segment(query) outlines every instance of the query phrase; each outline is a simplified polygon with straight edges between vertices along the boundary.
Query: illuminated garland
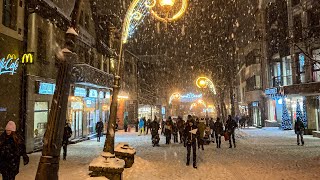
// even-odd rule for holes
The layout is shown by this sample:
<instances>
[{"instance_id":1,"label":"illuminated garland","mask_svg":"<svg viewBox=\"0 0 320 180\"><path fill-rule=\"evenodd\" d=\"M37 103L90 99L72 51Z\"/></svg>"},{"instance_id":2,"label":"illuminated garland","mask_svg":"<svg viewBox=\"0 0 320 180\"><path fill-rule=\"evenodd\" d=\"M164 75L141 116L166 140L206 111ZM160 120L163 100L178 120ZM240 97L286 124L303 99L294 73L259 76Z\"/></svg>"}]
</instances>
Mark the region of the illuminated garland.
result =
<instances>
[{"instance_id":1,"label":"illuminated garland","mask_svg":"<svg viewBox=\"0 0 320 180\"><path fill-rule=\"evenodd\" d=\"M164 18L159 16L153 9L156 5L157 4L157 0L133 0L128 10L123 24L122 35L122 42L123 44L127 43L128 38L131 37L134 33L137 27L150 12L157 20L158 20L166 23L175 21L181 17L185 12L187 8L188 4L188 0L182 0L182 4L181 8L176 14L171 17L166 17Z\"/></svg>"}]
</instances>

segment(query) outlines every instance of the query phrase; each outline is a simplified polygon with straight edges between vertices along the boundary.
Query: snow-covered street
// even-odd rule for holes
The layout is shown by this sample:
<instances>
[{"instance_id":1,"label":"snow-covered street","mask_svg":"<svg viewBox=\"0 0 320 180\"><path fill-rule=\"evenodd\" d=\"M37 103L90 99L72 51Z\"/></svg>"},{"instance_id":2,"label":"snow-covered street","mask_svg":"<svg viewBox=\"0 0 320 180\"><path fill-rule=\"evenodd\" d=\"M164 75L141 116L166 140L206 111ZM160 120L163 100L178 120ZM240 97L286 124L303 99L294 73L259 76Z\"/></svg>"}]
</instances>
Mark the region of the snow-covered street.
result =
<instances>
[{"instance_id":1,"label":"snow-covered street","mask_svg":"<svg viewBox=\"0 0 320 180\"><path fill-rule=\"evenodd\" d=\"M182 144L177 144L165 145L163 136L161 136L161 147L151 147L150 135L139 136L135 133L127 133L121 132L116 134L116 142L127 142L137 150L137 154L135 158L135 163L131 169L125 169L123 179L127 180L176 179L191 179L195 180L200 179L214 179L259 180L266 179L270 180L283 179L319 179L320 159L320 139L309 136L305 136L306 146L297 146L295 136L292 130L284 132L274 128L266 128L262 129L255 129L237 130L237 149L228 149L228 142L223 142L221 149L216 149L214 144L206 145L204 151L200 150L197 151L198 157L198 169L195 169L191 166L186 167L186 150ZM63 180L79 180L88 178L88 164L102 151L104 140L99 143L93 138L92 140L83 142L69 146L67 161L61 161L59 177ZM34 179L37 167L39 161L40 153L30 154L30 164L24 167L22 165L16 180L29 180Z\"/></svg>"}]
</instances>

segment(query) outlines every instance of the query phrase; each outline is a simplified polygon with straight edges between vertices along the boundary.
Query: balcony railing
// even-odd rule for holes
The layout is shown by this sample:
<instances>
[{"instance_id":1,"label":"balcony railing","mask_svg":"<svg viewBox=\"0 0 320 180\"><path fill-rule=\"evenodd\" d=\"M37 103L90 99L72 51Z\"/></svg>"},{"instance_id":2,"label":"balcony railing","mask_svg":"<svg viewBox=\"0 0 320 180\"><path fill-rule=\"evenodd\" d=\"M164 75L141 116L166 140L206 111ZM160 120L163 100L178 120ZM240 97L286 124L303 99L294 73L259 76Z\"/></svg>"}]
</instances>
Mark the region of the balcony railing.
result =
<instances>
[{"instance_id":1,"label":"balcony railing","mask_svg":"<svg viewBox=\"0 0 320 180\"><path fill-rule=\"evenodd\" d=\"M291 74L290 76L277 76L272 78L272 83L270 83L274 86L273 87L285 86L292 85L293 83Z\"/></svg>"}]
</instances>

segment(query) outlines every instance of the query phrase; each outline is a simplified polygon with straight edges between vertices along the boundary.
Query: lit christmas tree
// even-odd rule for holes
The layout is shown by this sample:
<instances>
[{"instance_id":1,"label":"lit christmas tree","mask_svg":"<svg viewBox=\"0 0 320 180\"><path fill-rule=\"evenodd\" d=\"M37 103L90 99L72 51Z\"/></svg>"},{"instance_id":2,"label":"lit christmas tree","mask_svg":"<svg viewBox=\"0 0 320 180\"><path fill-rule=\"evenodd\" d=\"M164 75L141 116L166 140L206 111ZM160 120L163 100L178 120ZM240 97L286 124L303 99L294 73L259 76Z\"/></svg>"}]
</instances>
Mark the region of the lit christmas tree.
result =
<instances>
[{"instance_id":1,"label":"lit christmas tree","mask_svg":"<svg viewBox=\"0 0 320 180\"><path fill-rule=\"evenodd\" d=\"M303 103L303 114L302 121L305 127L307 128L307 127L308 123L307 125L308 122L306 108L306 98L304 98Z\"/></svg>"},{"instance_id":2,"label":"lit christmas tree","mask_svg":"<svg viewBox=\"0 0 320 180\"><path fill-rule=\"evenodd\" d=\"M303 119L303 115L301 110L299 101L297 101L296 110L296 119L300 118L302 120Z\"/></svg>"},{"instance_id":3,"label":"lit christmas tree","mask_svg":"<svg viewBox=\"0 0 320 180\"><path fill-rule=\"evenodd\" d=\"M282 116L281 128L284 130L292 130L292 124L288 111L285 100L283 100L283 109L282 107L283 111Z\"/></svg>"}]
</instances>

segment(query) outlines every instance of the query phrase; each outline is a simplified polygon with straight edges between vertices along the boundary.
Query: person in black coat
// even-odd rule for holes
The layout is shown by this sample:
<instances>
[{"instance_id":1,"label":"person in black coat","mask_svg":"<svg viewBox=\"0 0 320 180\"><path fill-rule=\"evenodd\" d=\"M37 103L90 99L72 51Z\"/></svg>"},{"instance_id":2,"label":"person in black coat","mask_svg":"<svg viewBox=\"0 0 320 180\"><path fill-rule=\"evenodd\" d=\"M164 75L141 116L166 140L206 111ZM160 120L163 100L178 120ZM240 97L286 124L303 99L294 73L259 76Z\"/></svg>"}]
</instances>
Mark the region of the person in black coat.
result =
<instances>
[{"instance_id":1,"label":"person in black coat","mask_svg":"<svg viewBox=\"0 0 320 180\"><path fill-rule=\"evenodd\" d=\"M16 175L19 173L20 158L22 155L25 166L29 163L29 158L26 153L26 149L23 138L17 133L16 132L16 126L14 122L13 121L9 121L4 132L0 135L0 172L2 175L3 180L14 180Z\"/></svg>"},{"instance_id":2,"label":"person in black coat","mask_svg":"<svg viewBox=\"0 0 320 180\"><path fill-rule=\"evenodd\" d=\"M229 148L232 148L231 137L233 142L234 148L236 148L235 137L235 130L238 126L238 125L234 119L233 120L230 114L228 117L227 123L226 121L226 131L228 132L229 138L229 146L230 144Z\"/></svg>"},{"instance_id":3,"label":"person in black coat","mask_svg":"<svg viewBox=\"0 0 320 180\"><path fill-rule=\"evenodd\" d=\"M178 130L177 123L173 123L172 130L173 137L174 139L174 143L178 143Z\"/></svg>"},{"instance_id":4,"label":"person in black coat","mask_svg":"<svg viewBox=\"0 0 320 180\"><path fill-rule=\"evenodd\" d=\"M70 138L72 134L72 130L69 125L70 124L66 123L64 128L63 143L62 141L63 149L63 160L66 160L67 152L67 146L69 143L69 138Z\"/></svg>"},{"instance_id":5,"label":"person in black coat","mask_svg":"<svg viewBox=\"0 0 320 180\"><path fill-rule=\"evenodd\" d=\"M102 136L103 128L103 123L101 118L99 122L97 122L96 126L97 138L97 142L100 142L100 137Z\"/></svg>"},{"instance_id":6,"label":"person in black coat","mask_svg":"<svg viewBox=\"0 0 320 180\"><path fill-rule=\"evenodd\" d=\"M159 146L159 143L160 139L158 131L159 131L160 126L156 119L150 123L150 129L152 137L151 137L153 145L154 146Z\"/></svg>"},{"instance_id":7,"label":"person in black coat","mask_svg":"<svg viewBox=\"0 0 320 180\"><path fill-rule=\"evenodd\" d=\"M192 147L193 155L193 167L196 168L197 168L196 157L196 151L197 141L196 141L199 135L199 131L197 130L198 128L195 124L191 116L189 114L187 124L185 129L184 132L186 142L187 152L187 161L186 165L189 166L190 162L190 158L191 150ZM192 133L192 131L196 131L196 133Z\"/></svg>"},{"instance_id":8,"label":"person in black coat","mask_svg":"<svg viewBox=\"0 0 320 180\"><path fill-rule=\"evenodd\" d=\"M217 148L221 148L221 137L223 134L223 125L221 121L220 123L220 118L217 118L217 119L213 126L213 129L216 139Z\"/></svg>"},{"instance_id":9,"label":"person in black coat","mask_svg":"<svg viewBox=\"0 0 320 180\"><path fill-rule=\"evenodd\" d=\"M297 121L295 123L294 129L295 133L297 136L297 144L299 147L300 143L299 137L301 137L301 142L302 146L304 145L304 141L303 136L305 128L305 127L300 117L297 117Z\"/></svg>"}]
</instances>

